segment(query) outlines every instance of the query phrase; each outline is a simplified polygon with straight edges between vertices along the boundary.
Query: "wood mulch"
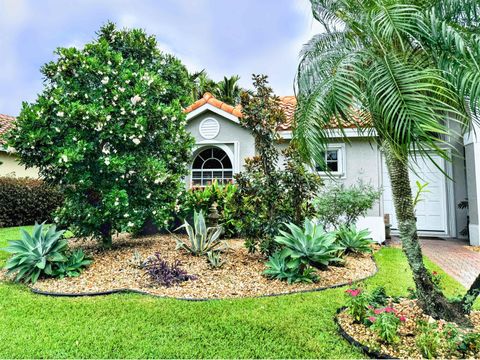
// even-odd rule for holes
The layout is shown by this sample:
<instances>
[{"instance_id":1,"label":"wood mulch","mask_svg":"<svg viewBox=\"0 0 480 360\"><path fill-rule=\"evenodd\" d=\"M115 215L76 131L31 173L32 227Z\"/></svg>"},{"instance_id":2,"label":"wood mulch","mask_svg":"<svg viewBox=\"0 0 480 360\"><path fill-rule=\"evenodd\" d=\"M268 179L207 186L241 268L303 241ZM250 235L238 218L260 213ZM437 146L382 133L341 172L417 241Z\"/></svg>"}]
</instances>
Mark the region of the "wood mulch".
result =
<instances>
[{"instance_id":1,"label":"wood mulch","mask_svg":"<svg viewBox=\"0 0 480 360\"><path fill-rule=\"evenodd\" d=\"M317 272L321 280L313 284L289 284L283 281L266 279L262 274L265 268L264 261L260 254L249 254L244 247L242 240L227 240L228 249L221 255L225 263L220 269L212 269L207 262L205 257L195 257L182 250L175 250L176 244L175 237L168 235L160 235L138 238L133 238L127 235L120 235L114 242L113 248L108 251L99 250L95 242L75 239L70 242L71 248L82 247L88 255L93 256L94 262L78 278L50 279L40 279L33 287L39 291L69 294L102 292L119 289L137 290L157 295L180 298L205 299L251 297L311 290L357 281L374 274L376 270L376 266L370 255L360 255L348 256L344 266L330 266L325 270ZM170 263L178 259L188 274L196 275L197 279L184 282L172 287L164 287L152 282L144 270L133 264L134 252L139 252L144 260L158 252Z\"/></svg>"},{"instance_id":2,"label":"wood mulch","mask_svg":"<svg viewBox=\"0 0 480 360\"><path fill-rule=\"evenodd\" d=\"M397 311L398 314L406 317L406 321L401 323L399 330L399 342L394 344L387 344L382 341L373 330L363 324L354 322L352 316L345 310L341 312L337 315L337 320L339 324L346 333L358 342L372 350L396 358L404 359L417 358L422 358L421 354L416 344L416 336L419 332L417 322L419 319L430 323L436 320L424 314L420 307L417 304L416 300L404 299L398 303L389 304ZM474 331L480 332L480 312L475 311L470 314L470 319L474 326ZM440 348L439 358L447 358L447 348ZM440 331L448 323L441 320L438 322ZM471 354L472 358L478 358L479 354Z\"/></svg>"}]
</instances>

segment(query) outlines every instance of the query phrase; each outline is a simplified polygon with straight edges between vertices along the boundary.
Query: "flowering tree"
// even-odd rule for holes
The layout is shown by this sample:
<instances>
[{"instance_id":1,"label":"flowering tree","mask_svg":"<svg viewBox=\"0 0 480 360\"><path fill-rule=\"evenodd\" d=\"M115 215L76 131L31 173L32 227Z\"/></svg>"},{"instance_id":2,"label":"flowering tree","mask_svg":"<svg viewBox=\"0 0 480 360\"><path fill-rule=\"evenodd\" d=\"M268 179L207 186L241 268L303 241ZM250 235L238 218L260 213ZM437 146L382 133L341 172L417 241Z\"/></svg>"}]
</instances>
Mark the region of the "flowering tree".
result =
<instances>
[{"instance_id":1,"label":"flowering tree","mask_svg":"<svg viewBox=\"0 0 480 360\"><path fill-rule=\"evenodd\" d=\"M141 30L117 30L114 24L108 23L98 31L98 38L81 49L73 48L60 48L56 50L58 58L42 67L46 87L33 104L24 103L21 113L8 140L9 145L14 147L27 167L38 167L41 176L50 183L60 185L65 189L66 202L57 214L60 224L67 225L79 236L93 236L100 239L105 247L110 247L113 231L139 231L147 220L162 225L168 221L182 185L181 179L186 173L193 140L186 130L186 119L182 109L190 99L192 85L186 69L179 60L158 50L156 39Z\"/></svg>"}]
</instances>

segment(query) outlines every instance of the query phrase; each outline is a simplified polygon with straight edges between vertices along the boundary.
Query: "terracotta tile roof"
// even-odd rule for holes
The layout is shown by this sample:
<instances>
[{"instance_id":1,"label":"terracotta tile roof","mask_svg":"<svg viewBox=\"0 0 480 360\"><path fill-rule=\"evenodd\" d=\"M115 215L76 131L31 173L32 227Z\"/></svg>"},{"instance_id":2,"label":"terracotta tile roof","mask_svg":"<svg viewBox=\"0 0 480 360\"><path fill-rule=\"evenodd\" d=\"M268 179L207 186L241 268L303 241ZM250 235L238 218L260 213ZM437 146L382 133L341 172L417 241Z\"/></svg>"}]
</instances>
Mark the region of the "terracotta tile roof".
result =
<instances>
[{"instance_id":1,"label":"terracotta tile roof","mask_svg":"<svg viewBox=\"0 0 480 360\"><path fill-rule=\"evenodd\" d=\"M295 96L282 96L284 97L280 97L280 102L279 104L283 111L285 115L286 120L285 123L281 124L278 126L278 130L284 130L284 131L292 129L292 125L294 121L294 118L297 101Z\"/></svg>"},{"instance_id":2,"label":"terracotta tile roof","mask_svg":"<svg viewBox=\"0 0 480 360\"><path fill-rule=\"evenodd\" d=\"M212 94L207 92L204 95L202 99L198 100L184 110L187 114L188 113L198 108L207 103L234 115L238 117L242 116L240 104L234 107L218 100L219 99L214 98ZM292 130L297 102L296 97L294 96L283 96L279 98L280 102L279 104L285 114L286 121L278 126L278 131L287 131ZM358 125L354 123L343 124L343 128L354 128ZM338 123L332 121L330 128L338 128ZM360 122L360 117L356 117L355 121ZM366 121L362 126L367 126Z\"/></svg>"},{"instance_id":3,"label":"terracotta tile roof","mask_svg":"<svg viewBox=\"0 0 480 360\"><path fill-rule=\"evenodd\" d=\"M2 136L9 130L13 127L13 123L15 119L15 117L6 115L0 114L0 145L4 144L5 143L3 139L2 141Z\"/></svg>"},{"instance_id":4,"label":"terracotta tile roof","mask_svg":"<svg viewBox=\"0 0 480 360\"><path fill-rule=\"evenodd\" d=\"M211 93L208 92L203 95L202 99L196 101L185 109L185 114L193 111L205 104L209 104L220 109L237 117L242 117L241 108L238 104L236 107L225 103L215 98Z\"/></svg>"}]
</instances>

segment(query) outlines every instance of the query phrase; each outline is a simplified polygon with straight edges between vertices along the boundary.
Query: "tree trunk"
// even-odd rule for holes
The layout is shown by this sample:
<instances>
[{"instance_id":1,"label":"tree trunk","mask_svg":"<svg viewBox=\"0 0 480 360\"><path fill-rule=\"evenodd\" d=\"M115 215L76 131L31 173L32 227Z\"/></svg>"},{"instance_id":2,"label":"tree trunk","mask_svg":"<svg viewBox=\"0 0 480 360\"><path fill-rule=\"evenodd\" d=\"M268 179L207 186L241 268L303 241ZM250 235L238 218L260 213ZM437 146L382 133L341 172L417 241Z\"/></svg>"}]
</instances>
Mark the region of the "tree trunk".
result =
<instances>
[{"instance_id":1,"label":"tree trunk","mask_svg":"<svg viewBox=\"0 0 480 360\"><path fill-rule=\"evenodd\" d=\"M395 155L388 144L384 144L383 148L391 184L394 203L399 228L402 247L412 271L417 293L419 304L425 313L437 319L443 319L449 321L453 321L460 324L469 325L468 320L458 306L449 302L443 294L434 284L431 276L425 267L423 261L421 248L417 233L416 220L414 209L412 193L409 176L408 162L408 158L400 159Z\"/></svg>"},{"instance_id":2,"label":"tree trunk","mask_svg":"<svg viewBox=\"0 0 480 360\"><path fill-rule=\"evenodd\" d=\"M111 231L112 227L111 223L105 223L100 226L100 230L102 239L102 247L105 249L110 249L112 246L112 235Z\"/></svg>"}]
</instances>

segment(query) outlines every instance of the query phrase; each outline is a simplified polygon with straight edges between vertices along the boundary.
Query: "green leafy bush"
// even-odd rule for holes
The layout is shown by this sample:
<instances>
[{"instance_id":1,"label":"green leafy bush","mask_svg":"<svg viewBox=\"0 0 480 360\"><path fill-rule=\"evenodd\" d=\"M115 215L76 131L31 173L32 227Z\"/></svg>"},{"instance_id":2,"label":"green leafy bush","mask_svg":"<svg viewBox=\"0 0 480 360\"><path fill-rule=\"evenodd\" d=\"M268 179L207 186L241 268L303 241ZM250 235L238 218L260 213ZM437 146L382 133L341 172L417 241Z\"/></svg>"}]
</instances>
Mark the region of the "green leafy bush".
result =
<instances>
[{"instance_id":1,"label":"green leafy bush","mask_svg":"<svg viewBox=\"0 0 480 360\"><path fill-rule=\"evenodd\" d=\"M51 225L46 229L44 223L35 225L31 235L22 228L20 240L9 240L9 246L3 250L14 255L6 262L7 275L15 274L14 281L18 282L35 283L41 275L54 277L59 276L77 276L83 268L92 262L84 256L83 251L78 250L68 255L68 242L62 238L64 231L56 231L56 225Z\"/></svg>"},{"instance_id":2,"label":"green leafy bush","mask_svg":"<svg viewBox=\"0 0 480 360\"><path fill-rule=\"evenodd\" d=\"M57 263L53 270L53 276L62 278L67 276L68 277L75 277L79 276L84 269L86 267L92 263L92 261L90 258L86 257L82 249L75 249L72 253L68 255L66 261Z\"/></svg>"},{"instance_id":3,"label":"green leafy bush","mask_svg":"<svg viewBox=\"0 0 480 360\"><path fill-rule=\"evenodd\" d=\"M338 230L342 224L348 226L355 224L359 217L366 215L369 209L371 209L375 203L380 198L381 192L376 189L372 186L360 183L346 188L343 184L337 184L325 187L313 202L315 210L316 216L325 229L329 229Z\"/></svg>"},{"instance_id":4,"label":"green leafy bush","mask_svg":"<svg viewBox=\"0 0 480 360\"><path fill-rule=\"evenodd\" d=\"M388 300L388 295L387 295L385 287L381 286L378 286L374 288L374 289L370 294L369 299L370 305L375 306L373 307L384 306L387 304Z\"/></svg>"},{"instance_id":5,"label":"green leafy bush","mask_svg":"<svg viewBox=\"0 0 480 360\"><path fill-rule=\"evenodd\" d=\"M290 263L295 264L298 268L300 265L327 266L332 262L341 262L342 260L336 256L341 249L335 242L335 234L325 232L323 228L311 220L306 218L303 229L292 223L285 224L289 232L279 230L281 235L275 236L275 242L280 245L284 246L282 252L285 256L291 258Z\"/></svg>"},{"instance_id":6,"label":"green leafy bush","mask_svg":"<svg viewBox=\"0 0 480 360\"><path fill-rule=\"evenodd\" d=\"M291 262L288 256L284 253L279 251L270 256L266 264L266 270L262 273L269 278L287 281L289 284L302 282L307 283L317 282L318 278L314 269L310 267L306 267L300 268L296 262Z\"/></svg>"},{"instance_id":7,"label":"green leafy bush","mask_svg":"<svg viewBox=\"0 0 480 360\"><path fill-rule=\"evenodd\" d=\"M218 249L222 244L220 238L222 231L222 226L210 227L206 226L205 218L202 211L198 212L195 211L193 220L194 226L192 227L187 221L177 229L185 228L189 239L189 241L185 242L181 239L177 238L177 249L182 249L186 250L195 256L200 256L205 255L209 252Z\"/></svg>"},{"instance_id":8,"label":"green leafy bush","mask_svg":"<svg viewBox=\"0 0 480 360\"><path fill-rule=\"evenodd\" d=\"M416 337L416 345L420 351L423 358L432 359L438 357L440 348L442 344L442 339L440 330L438 328L438 324L434 323L430 324L422 321L418 325L419 333Z\"/></svg>"},{"instance_id":9,"label":"green leafy bush","mask_svg":"<svg viewBox=\"0 0 480 360\"><path fill-rule=\"evenodd\" d=\"M69 226L77 236L96 237L107 247L111 246L112 234L117 231L139 232L146 223L152 222L161 227L166 226L171 219L180 190L184 187L183 177L187 174L194 139L186 128L186 115L182 109L191 101L190 95L193 84L186 68L178 59L159 50L156 39L139 29L119 30L109 22L98 31L96 39L80 48L57 48L56 59L43 66L44 88L33 103L25 103L7 140L8 145L14 148L26 167L37 167L41 176L49 183L62 186L66 200L58 214L60 226Z\"/></svg>"},{"instance_id":10,"label":"green leafy bush","mask_svg":"<svg viewBox=\"0 0 480 360\"><path fill-rule=\"evenodd\" d=\"M315 173L307 172L292 141L285 153L285 163L284 170L280 170L278 165L279 153L275 145L278 138L277 129L279 124L285 122L285 115L279 104L279 98L274 95L272 90L268 85L267 76L254 75L253 80L255 91L242 93L241 102L243 115L241 119L241 125L251 131L255 139L255 143L258 155L250 159L246 159L244 171L235 176L238 190L235 196L235 202L237 211L236 218L242 220L242 234L246 239L245 243L250 252L259 251L266 255L272 255L277 249L277 245L274 239L282 223L291 222L300 225L312 210L310 203L321 183L320 178Z\"/></svg>"},{"instance_id":11,"label":"green leafy bush","mask_svg":"<svg viewBox=\"0 0 480 360\"><path fill-rule=\"evenodd\" d=\"M50 186L40 180L25 178L0 177L0 227L9 227L31 225L37 222L52 222L54 210L63 204L63 196L59 188Z\"/></svg>"},{"instance_id":12,"label":"green leafy bush","mask_svg":"<svg viewBox=\"0 0 480 360\"><path fill-rule=\"evenodd\" d=\"M370 233L367 229L358 231L354 225L347 226L343 225L336 232L336 240L338 245L342 247L345 253L372 253L371 245L375 242L369 237Z\"/></svg>"},{"instance_id":13,"label":"green leafy bush","mask_svg":"<svg viewBox=\"0 0 480 360\"><path fill-rule=\"evenodd\" d=\"M234 184L219 185L215 180L212 184L204 187L190 189L181 197L180 204L180 218L189 220L193 218L194 211L203 211L204 214L209 214L213 204L217 205L217 210L220 216L218 222L223 228L225 237L233 237L239 234L241 225L241 221L237 220L235 214L235 205L233 201L238 187Z\"/></svg>"},{"instance_id":14,"label":"green leafy bush","mask_svg":"<svg viewBox=\"0 0 480 360\"><path fill-rule=\"evenodd\" d=\"M402 316L398 316L395 310L391 307L385 307L385 308L373 310L373 314L368 318L371 324L370 326L372 330L374 330L383 341L390 344L398 342L398 329L402 321L406 319Z\"/></svg>"},{"instance_id":15,"label":"green leafy bush","mask_svg":"<svg viewBox=\"0 0 480 360\"><path fill-rule=\"evenodd\" d=\"M352 316L355 322L364 322L366 318L368 310L368 307L370 303L370 298L368 294L361 289L352 288L354 289L348 289L344 292L347 294L347 304L348 310L347 308L348 313Z\"/></svg>"}]
</instances>

